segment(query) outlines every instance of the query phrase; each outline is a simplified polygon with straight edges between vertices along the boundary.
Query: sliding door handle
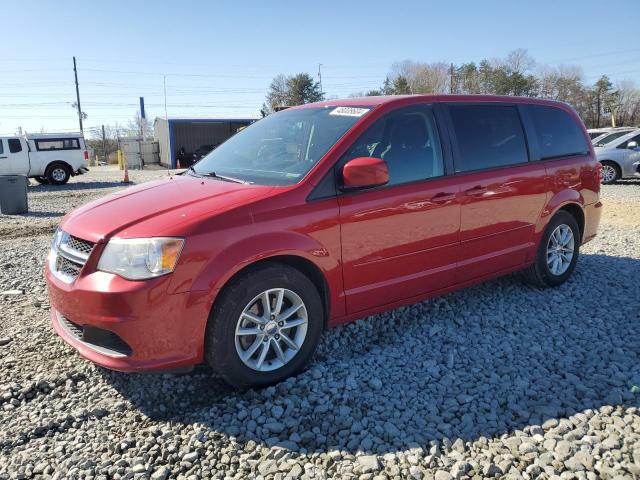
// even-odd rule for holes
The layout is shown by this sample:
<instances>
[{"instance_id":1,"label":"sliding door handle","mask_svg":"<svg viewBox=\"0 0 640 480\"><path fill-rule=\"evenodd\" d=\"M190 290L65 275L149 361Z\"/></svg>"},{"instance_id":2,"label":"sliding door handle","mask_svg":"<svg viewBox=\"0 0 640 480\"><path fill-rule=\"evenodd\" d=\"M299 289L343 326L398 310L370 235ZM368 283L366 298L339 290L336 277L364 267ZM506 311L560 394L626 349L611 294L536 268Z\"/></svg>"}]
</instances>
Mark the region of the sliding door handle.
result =
<instances>
[{"instance_id":1,"label":"sliding door handle","mask_svg":"<svg viewBox=\"0 0 640 480\"><path fill-rule=\"evenodd\" d=\"M472 188L464 191L464 194L468 196L480 196L486 193L487 193L488 189L485 187L480 186L476 186Z\"/></svg>"},{"instance_id":2,"label":"sliding door handle","mask_svg":"<svg viewBox=\"0 0 640 480\"><path fill-rule=\"evenodd\" d=\"M456 194L455 193L445 192L440 192L429 199L433 203L445 203L456 199Z\"/></svg>"}]
</instances>

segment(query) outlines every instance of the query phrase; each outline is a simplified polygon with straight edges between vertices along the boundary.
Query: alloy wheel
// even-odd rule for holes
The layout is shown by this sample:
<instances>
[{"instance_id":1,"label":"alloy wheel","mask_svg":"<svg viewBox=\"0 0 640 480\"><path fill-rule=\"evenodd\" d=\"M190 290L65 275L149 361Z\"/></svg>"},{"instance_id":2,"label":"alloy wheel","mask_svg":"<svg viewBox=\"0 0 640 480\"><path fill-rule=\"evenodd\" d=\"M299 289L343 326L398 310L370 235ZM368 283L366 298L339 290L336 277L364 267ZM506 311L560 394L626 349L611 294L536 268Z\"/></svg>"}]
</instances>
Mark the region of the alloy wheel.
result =
<instances>
[{"instance_id":1,"label":"alloy wheel","mask_svg":"<svg viewBox=\"0 0 640 480\"><path fill-rule=\"evenodd\" d=\"M603 184L604 183L608 183L614 181L617 175L617 173L614 167L610 165L606 164L602 166L602 168L601 175Z\"/></svg>"},{"instance_id":2,"label":"alloy wheel","mask_svg":"<svg viewBox=\"0 0 640 480\"><path fill-rule=\"evenodd\" d=\"M571 264L574 255L575 241L572 229L567 224L561 224L555 228L548 241L547 250L547 264L550 271L554 276L559 276L565 273Z\"/></svg>"},{"instance_id":3,"label":"alloy wheel","mask_svg":"<svg viewBox=\"0 0 640 480\"><path fill-rule=\"evenodd\" d=\"M284 288L276 288L264 291L252 299L246 306L238 319L235 334L235 345L237 354L244 364L254 370L264 372L275 370L289 363L300 350L305 340L308 326L308 314L304 302L295 292Z\"/></svg>"}]
</instances>

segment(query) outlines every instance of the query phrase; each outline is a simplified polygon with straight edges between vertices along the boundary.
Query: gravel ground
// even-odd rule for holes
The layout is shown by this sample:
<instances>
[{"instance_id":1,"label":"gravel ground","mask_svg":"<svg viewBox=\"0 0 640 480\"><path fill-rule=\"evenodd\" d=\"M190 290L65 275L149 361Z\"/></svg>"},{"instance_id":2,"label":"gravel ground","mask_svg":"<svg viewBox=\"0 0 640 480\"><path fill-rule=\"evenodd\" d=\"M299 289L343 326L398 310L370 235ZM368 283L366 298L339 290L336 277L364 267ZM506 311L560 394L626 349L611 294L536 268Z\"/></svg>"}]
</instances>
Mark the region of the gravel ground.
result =
<instances>
[{"instance_id":1,"label":"gravel ground","mask_svg":"<svg viewBox=\"0 0 640 480\"><path fill-rule=\"evenodd\" d=\"M0 478L266 478L359 478L363 479L450 478L640 479L640 183L634 180L603 188L604 213L599 237L584 247L575 275L562 287L544 291L524 285L516 274L433 300L354 322L326 333L309 370L274 387L241 393L232 390L202 366L189 375L115 373L92 365L63 344L49 327L47 295L42 270L51 232L65 211L119 187L120 173L101 168L60 188L33 186L28 193L32 214L0 218L0 291L17 290L25 293L0 294ZM165 176L165 172L131 172L134 182Z\"/></svg>"}]
</instances>

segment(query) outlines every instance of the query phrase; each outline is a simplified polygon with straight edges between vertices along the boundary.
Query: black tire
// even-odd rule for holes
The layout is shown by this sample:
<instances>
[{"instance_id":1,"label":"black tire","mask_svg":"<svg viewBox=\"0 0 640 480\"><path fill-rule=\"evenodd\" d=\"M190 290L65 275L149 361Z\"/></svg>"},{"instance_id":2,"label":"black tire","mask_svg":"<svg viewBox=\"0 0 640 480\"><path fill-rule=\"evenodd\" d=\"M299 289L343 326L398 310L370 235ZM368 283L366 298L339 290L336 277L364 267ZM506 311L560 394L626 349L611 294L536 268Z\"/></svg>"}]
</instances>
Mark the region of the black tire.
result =
<instances>
[{"instance_id":1,"label":"black tire","mask_svg":"<svg viewBox=\"0 0 640 480\"><path fill-rule=\"evenodd\" d=\"M573 215L565 211L559 211L550 221L546 228L538 249L534 263L523 272L525 280L532 285L539 287L554 287L562 284L570 277L576 265L579 255L579 250L581 242L581 233L577 222ZM574 247L573 256L569 265L566 271L560 275L556 275L552 273L547 261L547 249L551 235L560 225L566 225L571 229L574 241Z\"/></svg>"},{"instance_id":2,"label":"black tire","mask_svg":"<svg viewBox=\"0 0 640 480\"><path fill-rule=\"evenodd\" d=\"M46 177L42 176L36 176L38 177L33 177L33 178L36 182L40 184L45 185L49 184L49 180Z\"/></svg>"},{"instance_id":3,"label":"black tire","mask_svg":"<svg viewBox=\"0 0 640 480\"><path fill-rule=\"evenodd\" d=\"M46 174L46 178L50 184L55 185L61 185L66 184L69 180L71 176L71 172L70 168L66 165L61 163L54 163L47 168Z\"/></svg>"},{"instance_id":4,"label":"black tire","mask_svg":"<svg viewBox=\"0 0 640 480\"><path fill-rule=\"evenodd\" d=\"M601 184L612 184L617 182L621 177L621 172L620 167L615 163L610 161L604 160L606 161L601 162L603 167L603 174L601 180ZM610 175L605 179L604 171L606 168Z\"/></svg>"},{"instance_id":5,"label":"black tire","mask_svg":"<svg viewBox=\"0 0 640 480\"><path fill-rule=\"evenodd\" d=\"M324 310L318 290L308 277L296 269L277 263L269 263L252 270L231 281L224 289L220 297L216 302L209 319L205 335L205 359L209 366L221 375L232 386L243 389L270 385L281 381L303 370L311 359L324 328ZM307 314L307 328L306 335L297 353L289 361L279 368L266 372L252 369L243 362L236 349L236 327L243 311L250 302L263 292L276 288L283 288L292 291L303 301ZM254 340L250 337L249 342L257 341L257 335Z\"/></svg>"}]
</instances>

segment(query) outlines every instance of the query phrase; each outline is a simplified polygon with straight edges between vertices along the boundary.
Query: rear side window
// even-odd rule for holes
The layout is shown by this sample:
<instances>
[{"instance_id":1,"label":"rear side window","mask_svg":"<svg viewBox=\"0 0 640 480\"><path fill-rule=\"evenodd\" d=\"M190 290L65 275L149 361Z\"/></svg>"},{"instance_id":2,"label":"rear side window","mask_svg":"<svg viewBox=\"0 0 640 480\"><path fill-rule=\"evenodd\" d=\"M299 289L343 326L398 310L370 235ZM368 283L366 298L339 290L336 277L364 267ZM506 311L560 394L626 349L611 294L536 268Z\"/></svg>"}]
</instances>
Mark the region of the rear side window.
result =
<instances>
[{"instance_id":1,"label":"rear side window","mask_svg":"<svg viewBox=\"0 0 640 480\"><path fill-rule=\"evenodd\" d=\"M3 141L4 140L0 139L0 154L3 154L4 152Z\"/></svg>"},{"instance_id":2,"label":"rear side window","mask_svg":"<svg viewBox=\"0 0 640 480\"><path fill-rule=\"evenodd\" d=\"M36 149L39 151L64 150L80 149L79 140L76 138L64 138L62 139L39 139L35 140Z\"/></svg>"},{"instance_id":3,"label":"rear side window","mask_svg":"<svg viewBox=\"0 0 640 480\"><path fill-rule=\"evenodd\" d=\"M541 160L583 154L587 154L589 150L586 140L581 129L568 113L558 108L536 105L531 105L529 110L536 131Z\"/></svg>"},{"instance_id":4,"label":"rear side window","mask_svg":"<svg viewBox=\"0 0 640 480\"><path fill-rule=\"evenodd\" d=\"M21 140L13 138L15 139L8 139L9 152L12 153L17 153L22 151L22 146L20 141Z\"/></svg>"},{"instance_id":5,"label":"rear side window","mask_svg":"<svg viewBox=\"0 0 640 480\"><path fill-rule=\"evenodd\" d=\"M455 172L464 172L524 163L528 161L528 156L524 133L517 108L513 106L491 105L450 105L449 109L455 134L458 150L455 161Z\"/></svg>"}]
</instances>

